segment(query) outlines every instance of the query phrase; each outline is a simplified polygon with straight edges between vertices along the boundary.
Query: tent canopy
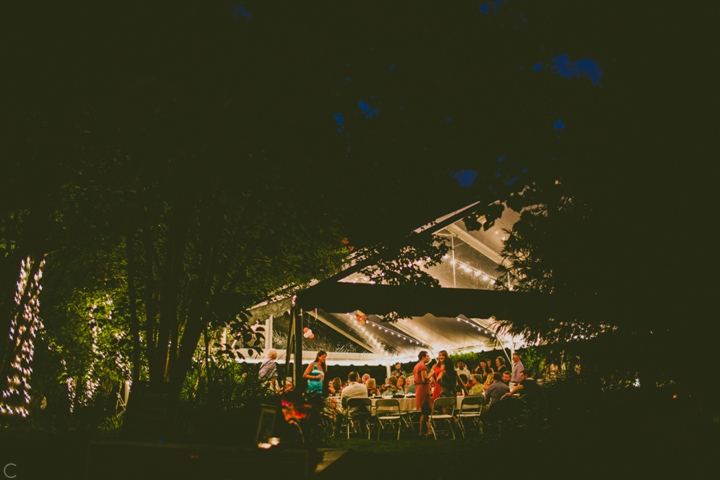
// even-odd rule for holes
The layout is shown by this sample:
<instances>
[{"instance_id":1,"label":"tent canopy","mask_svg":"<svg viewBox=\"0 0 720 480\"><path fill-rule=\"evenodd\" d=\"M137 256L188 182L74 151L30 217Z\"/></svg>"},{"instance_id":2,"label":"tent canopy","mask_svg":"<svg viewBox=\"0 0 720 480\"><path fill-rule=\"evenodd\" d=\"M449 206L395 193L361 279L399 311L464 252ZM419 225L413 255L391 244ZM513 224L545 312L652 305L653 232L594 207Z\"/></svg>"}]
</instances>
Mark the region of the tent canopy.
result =
<instances>
[{"instance_id":1,"label":"tent canopy","mask_svg":"<svg viewBox=\"0 0 720 480\"><path fill-rule=\"evenodd\" d=\"M540 318L558 317L577 310L578 301L553 295L495 290L503 243L508 231L520 216L507 208L490 229L468 229L465 223L476 226L484 221L472 212L476 203L444 216L416 230L415 235L431 235L438 241L447 242L452 248L440 264L424 270L439 282L441 288L377 284L362 273L363 269L374 264L377 259L351 256L347 267L334 276L297 293L294 308L329 326L372 353L357 354L357 362L376 362L387 365L395 361L411 361L421 349L436 352L442 349L452 352L493 350L499 348L515 349L524 345L524 338L499 332L497 320L525 322ZM383 317L391 312L400 318L395 322L384 322ZM297 327L296 332L302 332L302 315L298 315ZM352 354L342 353L343 360L352 362ZM315 353L305 352L304 359ZM329 360L337 356L329 352ZM584 301L586 307L593 303Z\"/></svg>"}]
</instances>

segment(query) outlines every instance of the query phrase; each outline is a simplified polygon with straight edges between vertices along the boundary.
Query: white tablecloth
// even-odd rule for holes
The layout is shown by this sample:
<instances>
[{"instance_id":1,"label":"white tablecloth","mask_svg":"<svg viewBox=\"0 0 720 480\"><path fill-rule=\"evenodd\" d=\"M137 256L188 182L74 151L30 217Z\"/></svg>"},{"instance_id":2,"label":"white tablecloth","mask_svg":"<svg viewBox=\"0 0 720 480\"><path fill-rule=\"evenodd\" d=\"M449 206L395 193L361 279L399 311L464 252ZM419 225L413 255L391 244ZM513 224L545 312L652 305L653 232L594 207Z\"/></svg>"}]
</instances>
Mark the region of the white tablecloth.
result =
<instances>
[{"instance_id":1,"label":"white tablecloth","mask_svg":"<svg viewBox=\"0 0 720 480\"><path fill-rule=\"evenodd\" d=\"M403 412L414 411L416 408L416 397L395 398L387 397L385 399L399 400L400 410ZM328 397L326 400L326 407L331 411L341 411L341 401L340 397ZM456 407L459 411L464 396L458 396ZM374 409L376 402L381 398L371 398L372 405Z\"/></svg>"},{"instance_id":2,"label":"white tablecloth","mask_svg":"<svg viewBox=\"0 0 720 480\"><path fill-rule=\"evenodd\" d=\"M400 410L403 412L410 411L414 411L416 408L416 397L397 398L394 400L398 400L400 405ZM466 398L463 396L457 396L457 401L456 408L459 409L463 398ZM376 397L371 399L373 407L378 399ZM384 399L394 399L389 397Z\"/></svg>"}]
</instances>

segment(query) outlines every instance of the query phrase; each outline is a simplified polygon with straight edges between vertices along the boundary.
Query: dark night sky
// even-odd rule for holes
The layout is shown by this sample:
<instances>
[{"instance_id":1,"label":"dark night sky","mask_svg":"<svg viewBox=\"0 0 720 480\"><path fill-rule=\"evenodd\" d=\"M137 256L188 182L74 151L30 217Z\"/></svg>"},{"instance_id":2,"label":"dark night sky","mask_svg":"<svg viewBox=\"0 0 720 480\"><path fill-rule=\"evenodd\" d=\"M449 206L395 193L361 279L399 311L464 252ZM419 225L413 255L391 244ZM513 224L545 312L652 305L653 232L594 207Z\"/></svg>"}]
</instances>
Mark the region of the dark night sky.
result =
<instances>
[{"instance_id":1,"label":"dark night sky","mask_svg":"<svg viewBox=\"0 0 720 480\"><path fill-rule=\"evenodd\" d=\"M560 164L607 223L606 244L616 262L617 283L652 296L667 290L684 295L694 308L711 286L717 266L715 233L717 100L710 48L716 41L705 6L663 1L641 6L626 2L520 1L389 4L385 3L296 2L281 6L250 0L242 2L125 2L110 7L96 3L3 6L0 15L0 96L6 133L20 115L37 112L59 146L74 128L110 149L119 148L141 158L186 151L240 158L248 152L264 152L304 183L346 203L357 224L400 223L404 230L475 198L492 200L495 185L514 187Z\"/></svg>"}]
</instances>

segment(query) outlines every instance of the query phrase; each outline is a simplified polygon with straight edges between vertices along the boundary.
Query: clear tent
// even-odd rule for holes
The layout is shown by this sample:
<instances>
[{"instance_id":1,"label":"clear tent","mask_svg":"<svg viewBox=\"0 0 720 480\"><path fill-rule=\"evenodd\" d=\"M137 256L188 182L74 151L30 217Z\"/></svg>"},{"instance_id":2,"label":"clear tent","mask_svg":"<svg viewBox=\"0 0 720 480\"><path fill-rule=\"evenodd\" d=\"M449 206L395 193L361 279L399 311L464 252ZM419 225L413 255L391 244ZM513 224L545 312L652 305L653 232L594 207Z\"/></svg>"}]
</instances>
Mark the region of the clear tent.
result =
<instances>
[{"instance_id":1,"label":"clear tent","mask_svg":"<svg viewBox=\"0 0 720 480\"><path fill-rule=\"evenodd\" d=\"M364 349L366 353L328 352L328 361L338 364L355 365L389 365L398 361L407 362L417 359L418 352L425 349L433 353L446 349L449 353L476 352L507 349L508 353L525 345L524 338L501 331L495 316L489 315L484 318L466 316L459 312L451 316L438 316L428 313L403 317L392 323L382 321L382 316L388 312L366 312L359 308L352 311L337 312L315 307L306 309L305 314L331 328ZM499 274L498 265L502 263L501 250L505 237L519 217L517 213L507 208L490 229L467 229L465 218L471 218L470 225L479 221L471 209L478 204L472 204L450 213L416 230L415 234L431 234L438 241L447 242L451 249L439 265L423 269L438 281L442 289L493 290ZM270 333L273 327L273 315L290 310L293 292L254 307L251 311L255 320L265 323ZM353 256L350 256L346 270L335 276L338 283L374 285L374 280L363 274ZM310 361L315 358L315 351L302 351L303 361ZM273 346L271 333L266 336L265 351ZM247 361L260 361L265 357L261 354ZM279 357L284 358L286 353L278 348Z\"/></svg>"}]
</instances>

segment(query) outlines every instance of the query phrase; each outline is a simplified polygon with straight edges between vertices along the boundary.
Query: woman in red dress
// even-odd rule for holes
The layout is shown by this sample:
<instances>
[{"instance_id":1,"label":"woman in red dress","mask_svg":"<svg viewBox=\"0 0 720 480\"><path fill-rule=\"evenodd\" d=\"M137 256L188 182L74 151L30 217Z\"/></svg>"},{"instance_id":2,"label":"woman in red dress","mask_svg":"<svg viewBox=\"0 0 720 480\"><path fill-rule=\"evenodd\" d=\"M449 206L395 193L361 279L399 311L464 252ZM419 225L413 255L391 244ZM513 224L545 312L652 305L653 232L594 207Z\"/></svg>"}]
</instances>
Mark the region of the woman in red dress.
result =
<instances>
[{"instance_id":1,"label":"woman in red dress","mask_svg":"<svg viewBox=\"0 0 720 480\"><path fill-rule=\"evenodd\" d=\"M447 350L439 351L437 360L435 364L433 365L431 373L433 392L432 398L433 402L440 397L442 389L437 380L442 368L444 361L448 356Z\"/></svg>"},{"instance_id":2,"label":"woman in red dress","mask_svg":"<svg viewBox=\"0 0 720 480\"><path fill-rule=\"evenodd\" d=\"M421 411L419 429L419 436L422 437L423 433L423 426L426 425L426 433L429 433L429 427L426 423L432 411L432 404L430 398L428 385L429 379L426 364L430 359L428 352L423 350L419 353L418 357L419 361L413 369L413 377L416 388L416 409Z\"/></svg>"}]
</instances>

